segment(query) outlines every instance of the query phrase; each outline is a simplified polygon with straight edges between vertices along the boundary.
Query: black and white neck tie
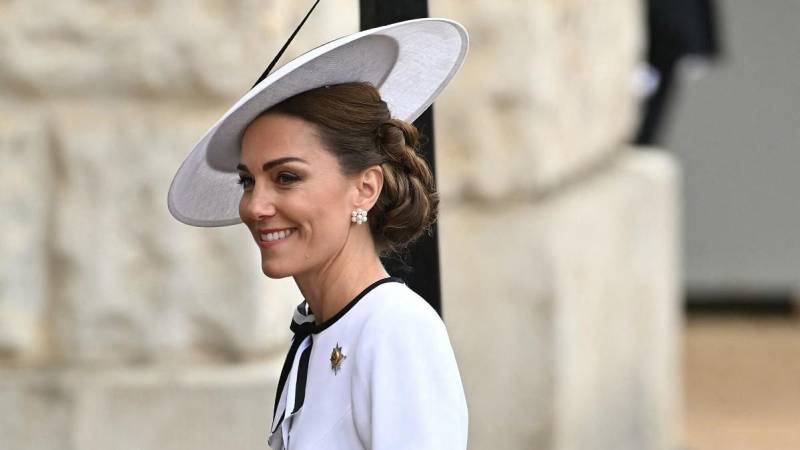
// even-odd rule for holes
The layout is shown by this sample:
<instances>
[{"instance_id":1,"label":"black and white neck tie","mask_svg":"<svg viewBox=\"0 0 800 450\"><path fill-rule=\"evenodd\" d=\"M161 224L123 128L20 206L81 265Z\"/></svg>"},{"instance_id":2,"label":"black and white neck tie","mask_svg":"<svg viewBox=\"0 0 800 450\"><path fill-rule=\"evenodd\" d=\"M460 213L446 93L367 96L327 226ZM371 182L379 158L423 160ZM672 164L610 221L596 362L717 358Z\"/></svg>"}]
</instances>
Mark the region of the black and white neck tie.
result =
<instances>
[{"instance_id":1,"label":"black and white neck tie","mask_svg":"<svg viewBox=\"0 0 800 450\"><path fill-rule=\"evenodd\" d=\"M315 327L315 319L306 302L302 301L294 311L290 329L294 334L293 339L282 368L276 393L271 433L267 441L271 447L276 448L273 444L280 438L283 444L282 448L288 448L288 437L292 416L300 412L304 402L308 372L308 368L313 342L313 331Z\"/></svg>"}]
</instances>

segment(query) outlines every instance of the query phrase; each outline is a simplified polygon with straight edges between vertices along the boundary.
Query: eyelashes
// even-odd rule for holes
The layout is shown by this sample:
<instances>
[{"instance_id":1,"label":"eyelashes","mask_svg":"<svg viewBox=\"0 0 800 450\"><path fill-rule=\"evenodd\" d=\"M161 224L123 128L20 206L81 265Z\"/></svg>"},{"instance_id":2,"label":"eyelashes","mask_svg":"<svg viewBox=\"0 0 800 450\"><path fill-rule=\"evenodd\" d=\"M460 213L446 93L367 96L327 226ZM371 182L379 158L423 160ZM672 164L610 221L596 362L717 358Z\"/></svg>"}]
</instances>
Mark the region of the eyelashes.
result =
<instances>
[{"instance_id":1,"label":"eyelashes","mask_svg":"<svg viewBox=\"0 0 800 450\"><path fill-rule=\"evenodd\" d=\"M299 176L290 172L280 172L276 177L276 181L278 184L285 185L292 184L301 180Z\"/></svg>"},{"instance_id":2,"label":"eyelashes","mask_svg":"<svg viewBox=\"0 0 800 450\"><path fill-rule=\"evenodd\" d=\"M246 175L240 174L236 184L239 184L244 189L246 189L250 187L254 184L254 181L252 177Z\"/></svg>"},{"instance_id":3,"label":"eyelashes","mask_svg":"<svg viewBox=\"0 0 800 450\"><path fill-rule=\"evenodd\" d=\"M284 171L278 173L275 177L275 183L282 186L285 186L293 184L302 180L302 178L294 173ZM247 189L251 187L255 184L255 180L252 176L240 173L237 182L243 189Z\"/></svg>"}]
</instances>

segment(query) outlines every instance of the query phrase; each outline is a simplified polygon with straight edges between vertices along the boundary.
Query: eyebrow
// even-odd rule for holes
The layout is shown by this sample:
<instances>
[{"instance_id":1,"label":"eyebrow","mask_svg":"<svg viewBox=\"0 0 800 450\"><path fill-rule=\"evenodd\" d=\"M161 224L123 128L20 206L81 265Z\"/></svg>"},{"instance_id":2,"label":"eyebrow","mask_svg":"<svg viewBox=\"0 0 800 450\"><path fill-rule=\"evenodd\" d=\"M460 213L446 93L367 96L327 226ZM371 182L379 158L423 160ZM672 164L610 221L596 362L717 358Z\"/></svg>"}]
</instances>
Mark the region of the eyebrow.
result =
<instances>
[{"instance_id":1,"label":"eyebrow","mask_svg":"<svg viewBox=\"0 0 800 450\"><path fill-rule=\"evenodd\" d=\"M263 171L267 171L276 166L289 162L294 162L294 161L310 164L302 158L296 157L283 157L270 161L263 164L262 169ZM243 171L249 172L249 169L243 164L241 163L237 165L237 169Z\"/></svg>"}]
</instances>

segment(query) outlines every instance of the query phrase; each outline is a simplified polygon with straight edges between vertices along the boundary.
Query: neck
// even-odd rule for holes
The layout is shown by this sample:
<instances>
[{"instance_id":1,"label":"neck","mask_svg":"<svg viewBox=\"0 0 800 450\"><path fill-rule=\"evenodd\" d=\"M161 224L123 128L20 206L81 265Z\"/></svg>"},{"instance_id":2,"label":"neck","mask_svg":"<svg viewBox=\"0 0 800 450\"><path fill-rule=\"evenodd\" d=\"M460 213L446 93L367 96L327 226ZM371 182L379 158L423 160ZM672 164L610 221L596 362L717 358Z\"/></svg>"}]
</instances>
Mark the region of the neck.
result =
<instances>
[{"instance_id":1,"label":"neck","mask_svg":"<svg viewBox=\"0 0 800 450\"><path fill-rule=\"evenodd\" d=\"M376 281L389 276L382 264L378 256L371 239L366 239L358 241L349 238L340 251L335 254L331 260L318 269L294 276L295 281L304 298L309 305L315 317L315 323L319 325L339 312L357 295L365 288Z\"/></svg>"}]
</instances>

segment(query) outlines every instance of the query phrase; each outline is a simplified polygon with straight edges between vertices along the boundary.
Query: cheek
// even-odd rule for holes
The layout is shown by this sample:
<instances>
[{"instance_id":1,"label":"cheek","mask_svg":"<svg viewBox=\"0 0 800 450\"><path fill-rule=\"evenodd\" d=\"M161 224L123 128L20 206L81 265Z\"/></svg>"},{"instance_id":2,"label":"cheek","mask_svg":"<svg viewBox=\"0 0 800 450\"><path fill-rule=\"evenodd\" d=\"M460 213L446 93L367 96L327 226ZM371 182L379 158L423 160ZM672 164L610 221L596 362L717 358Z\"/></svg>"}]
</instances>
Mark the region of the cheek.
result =
<instances>
[{"instance_id":1,"label":"cheek","mask_svg":"<svg viewBox=\"0 0 800 450\"><path fill-rule=\"evenodd\" d=\"M323 246L338 247L346 238L348 232L350 221L350 212L346 212L346 206L344 202L343 195L327 193L327 195L321 196L320 200L313 209L309 213L310 220L307 224L311 239L314 244Z\"/></svg>"},{"instance_id":2,"label":"cheek","mask_svg":"<svg viewBox=\"0 0 800 450\"><path fill-rule=\"evenodd\" d=\"M307 225L307 230L313 244L327 246L336 246L337 243L345 238L346 230L342 226L342 221L339 212L341 208L336 205L328 203L328 206L320 208L312 212L312 218Z\"/></svg>"}]
</instances>

